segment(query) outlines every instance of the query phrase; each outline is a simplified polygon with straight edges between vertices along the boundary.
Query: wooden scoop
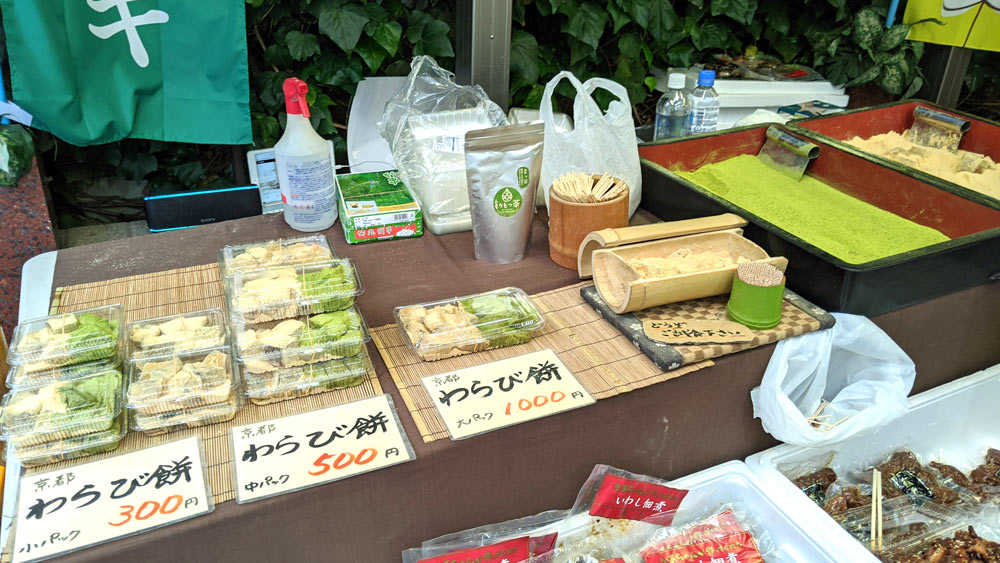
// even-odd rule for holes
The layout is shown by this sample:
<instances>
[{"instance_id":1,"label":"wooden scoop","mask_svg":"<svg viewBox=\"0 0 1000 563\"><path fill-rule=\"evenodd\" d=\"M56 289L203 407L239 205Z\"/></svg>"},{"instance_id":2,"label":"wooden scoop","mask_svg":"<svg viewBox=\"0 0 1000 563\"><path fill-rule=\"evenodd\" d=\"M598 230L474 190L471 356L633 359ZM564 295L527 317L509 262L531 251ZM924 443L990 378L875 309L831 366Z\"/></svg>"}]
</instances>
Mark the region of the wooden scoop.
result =
<instances>
[{"instance_id":1,"label":"wooden scoop","mask_svg":"<svg viewBox=\"0 0 1000 563\"><path fill-rule=\"evenodd\" d=\"M749 222L738 215L727 213L719 215L693 219L595 231L588 234L580 245L578 253L578 272L581 279L590 279L593 275L592 257L595 250L686 235L716 231L746 226Z\"/></svg>"}]
</instances>

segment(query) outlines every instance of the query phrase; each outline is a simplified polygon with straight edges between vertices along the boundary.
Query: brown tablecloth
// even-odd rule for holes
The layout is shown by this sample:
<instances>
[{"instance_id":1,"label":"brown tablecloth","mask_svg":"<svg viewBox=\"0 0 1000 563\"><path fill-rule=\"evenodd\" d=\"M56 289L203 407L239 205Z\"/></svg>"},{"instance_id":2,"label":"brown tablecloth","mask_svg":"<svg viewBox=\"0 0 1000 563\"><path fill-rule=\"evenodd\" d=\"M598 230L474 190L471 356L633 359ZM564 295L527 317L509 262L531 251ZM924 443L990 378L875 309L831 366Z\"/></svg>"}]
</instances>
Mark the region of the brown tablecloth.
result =
<instances>
[{"instance_id":1,"label":"brown tablecloth","mask_svg":"<svg viewBox=\"0 0 1000 563\"><path fill-rule=\"evenodd\" d=\"M594 464L605 463L646 474L674 478L731 459L738 459L776 444L753 418L749 390L758 384L774 347L766 346L719 359L716 366L642 390L599 401L596 405L457 442L423 443L380 358L375 358L383 387L391 392L417 455L416 461L354 478L245 505L230 502L219 505L213 514L66 556L65 561L222 562L322 561L337 563L397 562L401 550L438 535L549 509L569 507ZM548 259L545 225L536 219L532 248L523 262L503 267L474 261L471 233L348 246L338 225L327 233L339 254L357 260L367 291L358 302L372 327L391 322L393 306L514 285L532 294L576 282L576 273L557 266ZM875 318L917 363L916 393L1000 362L1000 284L993 283ZM277 216L266 216L60 251L55 274L55 287L211 262L222 245L294 235Z\"/></svg>"}]
</instances>

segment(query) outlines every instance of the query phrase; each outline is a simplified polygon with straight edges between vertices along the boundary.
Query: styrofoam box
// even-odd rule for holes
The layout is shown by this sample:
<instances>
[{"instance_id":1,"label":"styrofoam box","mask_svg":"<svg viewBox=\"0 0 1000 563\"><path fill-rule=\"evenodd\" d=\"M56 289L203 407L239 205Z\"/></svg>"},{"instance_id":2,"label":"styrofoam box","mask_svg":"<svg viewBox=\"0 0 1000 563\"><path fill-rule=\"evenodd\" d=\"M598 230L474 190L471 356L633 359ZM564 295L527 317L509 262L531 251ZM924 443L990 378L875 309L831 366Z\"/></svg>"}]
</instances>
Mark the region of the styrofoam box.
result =
<instances>
[{"instance_id":1,"label":"styrofoam box","mask_svg":"<svg viewBox=\"0 0 1000 563\"><path fill-rule=\"evenodd\" d=\"M903 416L873 433L854 438L828 448L812 448L782 445L751 456L745 460L748 466L766 485L768 491L779 498L781 506L790 512L815 523L809 528L839 543L851 542L856 546L862 545L840 527L822 509L796 488L785 472L795 478L798 474L820 469L827 463L841 478L862 471L884 460L895 451L905 448L915 453L923 464L938 461L950 464L967 473L983 462L987 447L1000 447L1000 410L996 407L1000 394L1000 364L991 368L910 397L910 410ZM879 561L867 552L864 558L858 556L850 561Z\"/></svg>"},{"instance_id":2,"label":"styrofoam box","mask_svg":"<svg viewBox=\"0 0 1000 563\"><path fill-rule=\"evenodd\" d=\"M714 87L718 94L761 95L766 95L770 96L792 94L805 94L814 96L844 95L846 89L842 86L836 86L828 81L774 80L716 79ZM667 74L672 73L684 73L686 78L686 88L690 90L696 87L699 71L696 69L671 68L666 71L653 67L650 72L657 80L656 90L663 92L667 91Z\"/></svg>"},{"instance_id":3,"label":"styrofoam box","mask_svg":"<svg viewBox=\"0 0 1000 563\"><path fill-rule=\"evenodd\" d=\"M758 523L758 533L767 532L774 550L766 559L770 562L808 562L812 563L854 561L844 557L854 552L849 549L858 543L848 535L846 541L840 540L848 549L817 531L798 518L796 514L787 512L775 499L763 481L741 461L730 461L671 482L671 486L690 490L678 510L674 523L680 525L698 521L716 514L723 505L733 503L741 505L750 512L749 520Z\"/></svg>"},{"instance_id":4,"label":"styrofoam box","mask_svg":"<svg viewBox=\"0 0 1000 563\"><path fill-rule=\"evenodd\" d=\"M727 129L757 109L776 111L779 107L813 101L820 101L843 107L848 105L850 97L845 92L845 88L826 81L778 81L731 79L717 79L714 88L719 95L720 109L718 129ZM669 73L679 72L685 74L687 90L691 90L696 86L698 74L697 69L684 69L670 68ZM657 80L657 90L664 93L667 89L667 72L654 67L650 72Z\"/></svg>"}]
</instances>

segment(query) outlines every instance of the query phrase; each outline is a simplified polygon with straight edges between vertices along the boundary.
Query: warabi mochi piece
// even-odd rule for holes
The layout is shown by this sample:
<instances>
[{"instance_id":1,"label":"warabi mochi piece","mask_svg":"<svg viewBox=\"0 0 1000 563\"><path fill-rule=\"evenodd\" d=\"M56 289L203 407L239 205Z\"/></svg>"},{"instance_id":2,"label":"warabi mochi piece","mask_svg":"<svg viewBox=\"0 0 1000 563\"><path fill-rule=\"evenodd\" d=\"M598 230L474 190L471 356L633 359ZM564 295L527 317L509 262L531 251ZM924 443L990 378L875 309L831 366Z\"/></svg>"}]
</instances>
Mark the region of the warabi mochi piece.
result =
<instances>
[{"instance_id":1,"label":"warabi mochi piece","mask_svg":"<svg viewBox=\"0 0 1000 563\"><path fill-rule=\"evenodd\" d=\"M55 332L68 332L74 330L78 324L77 316L69 314L59 317L50 319L46 321L48 328Z\"/></svg>"},{"instance_id":2,"label":"warabi mochi piece","mask_svg":"<svg viewBox=\"0 0 1000 563\"><path fill-rule=\"evenodd\" d=\"M160 331L164 334L172 334L182 332L185 328L185 320L181 316L161 324L160 325Z\"/></svg>"}]
</instances>

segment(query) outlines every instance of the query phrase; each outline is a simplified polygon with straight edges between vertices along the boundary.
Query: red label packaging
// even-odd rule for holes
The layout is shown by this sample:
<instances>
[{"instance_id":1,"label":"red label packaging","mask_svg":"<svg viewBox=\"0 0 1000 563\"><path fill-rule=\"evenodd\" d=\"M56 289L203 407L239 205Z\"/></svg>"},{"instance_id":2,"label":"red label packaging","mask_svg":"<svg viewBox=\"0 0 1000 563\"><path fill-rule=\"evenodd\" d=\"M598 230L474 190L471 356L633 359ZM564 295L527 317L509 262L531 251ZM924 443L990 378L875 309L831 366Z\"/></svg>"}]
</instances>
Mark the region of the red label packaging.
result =
<instances>
[{"instance_id":1,"label":"red label packaging","mask_svg":"<svg viewBox=\"0 0 1000 563\"><path fill-rule=\"evenodd\" d=\"M741 533L746 531L731 510L727 510L698 524L694 525L678 534L663 540L642 550L640 554L644 559L678 546L681 546L710 539L717 539Z\"/></svg>"},{"instance_id":2,"label":"red label packaging","mask_svg":"<svg viewBox=\"0 0 1000 563\"><path fill-rule=\"evenodd\" d=\"M643 556L644 563L765 563L750 532L743 532L721 538L712 539L669 548L654 554L647 554Z\"/></svg>"},{"instance_id":3,"label":"red label packaging","mask_svg":"<svg viewBox=\"0 0 1000 563\"><path fill-rule=\"evenodd\" d=\"M526 561L530 558L528 537L523 537L487 546L462 550L435 557L420 559L417 563L498 563L506 559L509 563L517 563Z\"/></svg>"},{"instance_id":4,"label":"red label packaging","mask_svg":"<svg viewBox=\"0 0 1000 563\"><path fill-rule=\"evenodd\" d=\"M662 525L671 525L674 514L688 491L624 478L616 475L609 474L604 477L591 505L589 515L617 519L626 519L649 522Z\"/></svg>"}]
</instances>

